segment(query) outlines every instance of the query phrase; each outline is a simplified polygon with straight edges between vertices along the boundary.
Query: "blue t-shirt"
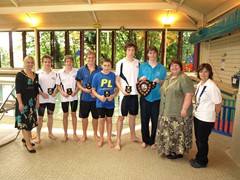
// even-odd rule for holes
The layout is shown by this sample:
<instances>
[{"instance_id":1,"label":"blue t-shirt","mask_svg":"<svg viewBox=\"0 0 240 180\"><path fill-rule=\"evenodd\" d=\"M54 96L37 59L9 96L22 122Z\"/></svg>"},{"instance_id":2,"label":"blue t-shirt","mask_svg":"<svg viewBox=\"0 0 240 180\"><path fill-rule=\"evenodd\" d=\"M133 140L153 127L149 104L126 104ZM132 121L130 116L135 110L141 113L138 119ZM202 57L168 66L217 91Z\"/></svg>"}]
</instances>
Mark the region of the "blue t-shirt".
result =
<instances>
[{"instance_id":1,"label":"blue t-shirt","mask_svg":"<svg viewBox=\"0 0 240 180\"><path fill-rule=\"evenodd\" d=\"M154 79L158 78L160 80L164 80L166 77L166 69L162 64L158 63L157 64L154 68L152 68L148 61L140 65L139 74L138 78L139 77L140 79L142 76L146 76L148 80L152 82ZM161 99L160 98L160 86L158 83L155 88L151 90L150 94L144 98L148 101L151 102Z\"/></svg>"},{"instance_id":2,"label":"blue t-shirt","mask_svg":"<svg viewBox=\"0 0 240 180\"><path fill-rule=\"evenodd\" d=\"M98 72L93 78L92 83L92 87L96 89L96 92L100 95L104 95L104 92L110 92L110 95L114 94L114 91L117 86L116 85L116 77L114 73L112 72L111 72L108 74L103 74L102 72ZM98 99L96 101L96 107L99 108L114 109L115 105L114 104L114 98L112 101L108 101L108 99L104 102L103 102Z\"/></svg>"},{"instance_id":3,"label":"blue t-shirt","mask_svg":"<svg viewBox=\"0 0 240 180\"><path fill-rule=\"evenodd\" d=\"M95 68L95 69L90 75L90 73L89 69L87 65L86 65L82 67L78 70L76 78L76 81L82 81L82 85L85 89L86 88L86 84L90 83L91 85L92 80L94 75L102 70L102 68L96 65ZM90 93L86 93L82 91L81 93L80 100L87 101L96 101L96 98L93 98Z\"/></svg>"}]
</instances>

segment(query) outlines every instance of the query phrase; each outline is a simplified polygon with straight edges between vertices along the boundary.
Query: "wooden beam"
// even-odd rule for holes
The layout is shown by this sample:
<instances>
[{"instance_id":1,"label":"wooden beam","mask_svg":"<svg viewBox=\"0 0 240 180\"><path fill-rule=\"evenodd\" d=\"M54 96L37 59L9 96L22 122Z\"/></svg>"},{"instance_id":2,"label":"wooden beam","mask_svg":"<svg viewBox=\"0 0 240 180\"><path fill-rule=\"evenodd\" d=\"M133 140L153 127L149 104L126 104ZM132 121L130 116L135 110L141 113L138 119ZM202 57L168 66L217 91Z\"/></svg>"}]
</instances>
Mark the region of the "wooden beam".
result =
<instances>
[{"instance_id":1,"label":"wooden beam","mask_svg":"<svg viewBox=\"0 0 240 180\"><path fill-rule=\"evenodd\" d=\"M17 7L19 7L19 3L20 4L17 0L11 0L12 3Z\"/></svg>"},{"instance_id":2,"label":"wooden beam","mask_svg":"<svg viewBox=\"0 0 240 180\"><path fill-rule=\"evenodd\" d=\"M206 21L209 22L220 16L234 8L240 5L240 1L238 0L228 0L216 9L212 11L208 14L206 16Z\"/></svg>"},{"instance_id":3,"label":"wooden beam","mask_svg":"<svg viewBox=\"0 0 240 180\"><path fill-rule=\"evenodd\" d=\"M81 4L63 5L59 5L37 6L31 6L31 8L27 7L28 6L23 7L23 6L17 8L15 7L1 7L0 10L0 14L8 14L29 13L44 13L65 12L77 12L98 11L117 11L138 10L157 10L176 9L176 5L172 4L169 4L165 2L161 2L157 3L121 3L89 4ZM201 20L203 14L191 8L181 5L183 6L179 7L179 11L181 11L186 14L198 20Z\"/></svg>"}]
</instances>

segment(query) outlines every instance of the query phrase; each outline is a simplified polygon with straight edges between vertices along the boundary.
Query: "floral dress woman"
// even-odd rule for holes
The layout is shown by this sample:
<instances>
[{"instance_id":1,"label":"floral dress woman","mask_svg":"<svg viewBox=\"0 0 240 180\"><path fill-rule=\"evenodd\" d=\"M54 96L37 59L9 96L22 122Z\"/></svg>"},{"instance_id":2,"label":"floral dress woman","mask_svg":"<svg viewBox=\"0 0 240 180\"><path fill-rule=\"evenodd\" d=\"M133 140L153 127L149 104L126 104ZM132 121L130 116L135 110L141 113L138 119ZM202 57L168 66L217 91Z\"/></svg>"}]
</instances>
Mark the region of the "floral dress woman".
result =
<instances>
[{"instance_id":1,"label":"floral dress woman","mask_svg":"<svg viewBox=\"0 0 240 180\"><path fill-rule=\"evenodd\" d=\"M38 78L37 74L34 73L34 80L27 76L27 74L22 70L22 71L17 73L15 82L16 94L21 94L21 96L23 103L24 107L24 111L22 113L19 109L19 105L18 100L16 104L15 117L15 128L22 129L26 129L24 130L30 131L35 127L37 126L37 118L36 103L38 92Z\"/></svg>"},{"instance_id":2,"label":"floral dress woman","mask_svg":"<svg viewBox=\"0 0 240 180\"><path fill-rule=\"evenodd\" d=\"M186 74L181 71L181 66L180 62L176 61L176 65L172 64L170 68L172 74L166 78L164 83L161 88L161 101L159 118L157 131L156 136L155 145L159 154L164 154L170 159L182 158L184 154L188 153L188 151L192 146L192 112L193 108L191 100L194 92L193 82Z\"/></svg>"}]
</instances>

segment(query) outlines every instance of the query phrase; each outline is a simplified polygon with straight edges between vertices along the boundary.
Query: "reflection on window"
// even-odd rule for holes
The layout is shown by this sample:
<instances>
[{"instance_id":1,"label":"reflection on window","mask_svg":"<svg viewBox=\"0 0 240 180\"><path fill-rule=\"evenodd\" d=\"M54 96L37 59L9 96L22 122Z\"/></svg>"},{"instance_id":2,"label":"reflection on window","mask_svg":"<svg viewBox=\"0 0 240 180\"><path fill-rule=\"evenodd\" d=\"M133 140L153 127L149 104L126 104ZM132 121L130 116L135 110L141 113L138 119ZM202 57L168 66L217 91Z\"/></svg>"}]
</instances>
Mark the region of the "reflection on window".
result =
<instances>
[{"instance_id":1,"label":"reflection on window","mask_svg":"<svg viewBox=\"0 0 240 180\"><path fill-rule=\"evenodd\" d=\"M189 31L184 31L183 34L182 44L182 48L181 48L182 50L181 54L183 67L183 71L188 72L192 72L193 70L194 54L194 45L190 43L189 42L190 34L193 32Z\"/></svg>"},{"instance_id":2,"label":"reflection on window","mask_svg":"<svg viewBox=\"0 0 240 180\"><path fill-rule=\"evenodd\" d=\"M80 31L69 31L69 45L70 47L69 54L73 56L74 58L74 66L75 68L79 68L80 66L80 52L81 54L80 49Z\"/></svg>"},{"instance_id":3,"label":"reflection on window","mask_svg":"<svg viewBox=\"0 0 240 180\"><path fill-rule=\"evenodd\" d=\"M26 32L26 54L31 56L34 57L35 57L35 41L34 36L35 36L34 32Z\"/></svg>"},{"instance_id":4,"label":"reflection on window","mask_svg":"<svg viewBox=\"0 0 240 180\"><path fill-rule=\"evenodd\" d=\"M10 66L10 62L9 47L9 32L0 32L0 68L9 68Z\"/></svg>"},{"instance_id":5,"label":"reflection on window","mask_svg":"<svg viewBox=\"0 0 240 180\"><path fill-rule=\"evenodd\" d=\"M17 68L22 68L23 66L23 55L22 40L22 32L14 32L12 33L13 45L13 57L14 67Z\"/></svg>"}]
</instances>

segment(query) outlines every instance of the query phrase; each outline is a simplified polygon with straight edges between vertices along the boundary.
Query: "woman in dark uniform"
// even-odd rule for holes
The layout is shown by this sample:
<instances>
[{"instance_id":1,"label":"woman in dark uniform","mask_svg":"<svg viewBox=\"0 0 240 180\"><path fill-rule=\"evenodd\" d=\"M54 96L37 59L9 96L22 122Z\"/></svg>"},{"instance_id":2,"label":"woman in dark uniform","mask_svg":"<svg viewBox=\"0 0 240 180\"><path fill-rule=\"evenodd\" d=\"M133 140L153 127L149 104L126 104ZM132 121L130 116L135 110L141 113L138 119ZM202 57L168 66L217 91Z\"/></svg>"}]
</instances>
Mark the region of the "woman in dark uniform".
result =
<instances>
[{"instance_id":1,"label":"woman in dark uniform","mask_svg":"<svg viewBox=\"0 0 240 180\"><path fill-rule=\"evenodd\" d=\"M36 110L39 106L38 87L38 78L37 74L32 71L32 70L34 66L34 61L33 57L27 55L24 59L24 70L21 71L17 73L15 83L16 92L17 98L15 114L15 127L21 130L22 130L23 136L22 142L30 153L34 153L36 152L34 148L33 149L34 144L30 141L31 134L31 130L35 127L37 126L37 115Z\"/></svg>"}]
</instances>

